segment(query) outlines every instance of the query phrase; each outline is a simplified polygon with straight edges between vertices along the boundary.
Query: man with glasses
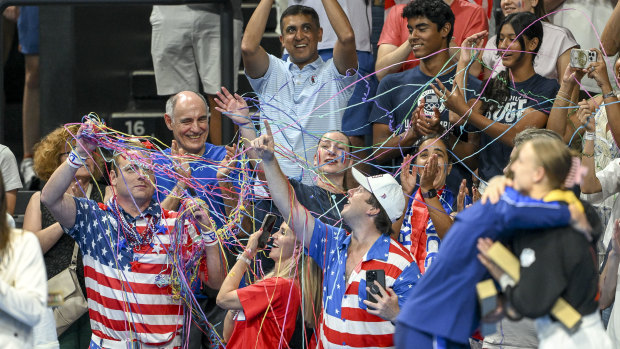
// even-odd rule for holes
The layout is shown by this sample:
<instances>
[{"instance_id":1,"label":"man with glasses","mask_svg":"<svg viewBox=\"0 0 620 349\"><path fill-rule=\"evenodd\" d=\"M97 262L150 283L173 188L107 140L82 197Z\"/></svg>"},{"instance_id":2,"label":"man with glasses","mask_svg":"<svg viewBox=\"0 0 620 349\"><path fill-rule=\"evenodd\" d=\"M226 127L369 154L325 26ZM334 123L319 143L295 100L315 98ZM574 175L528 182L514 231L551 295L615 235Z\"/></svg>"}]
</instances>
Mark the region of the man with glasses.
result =
<instances>
[{"instance_id":1,"label":"man with glasses","mask_svg":"<svg viewBox=\"0 0 620 349\"><path fill-rule=\"evenodd\" d=\"M177 290L186 288L185 280L180 280L179 275L193 274L198 276L210 287L219 288L223 279L224 271L220 260L219 245L210 220L207 207L190 200L185 206L190 218L182 224L177 224L177 213L163 210L153 198L154 188L150 160L143 153L133 150L115 156L109 176L114 195L106 204L99 204L89 199L73 197L65 192L74 180L75 173L91 155L96 145L91 144L83 126L78 133L80 144L55 171L42 190L41 200L69 235L74 238L83 254L84 270L92 334L90 348L106 348L155 346L159 348L181 348L185 310ZM192 267L193 273L185 269L177 270L179 264L188 263L188 251L192 251L201 258ZM204 265L208 274L203 273Z\"/></svg>"}]
</instances>

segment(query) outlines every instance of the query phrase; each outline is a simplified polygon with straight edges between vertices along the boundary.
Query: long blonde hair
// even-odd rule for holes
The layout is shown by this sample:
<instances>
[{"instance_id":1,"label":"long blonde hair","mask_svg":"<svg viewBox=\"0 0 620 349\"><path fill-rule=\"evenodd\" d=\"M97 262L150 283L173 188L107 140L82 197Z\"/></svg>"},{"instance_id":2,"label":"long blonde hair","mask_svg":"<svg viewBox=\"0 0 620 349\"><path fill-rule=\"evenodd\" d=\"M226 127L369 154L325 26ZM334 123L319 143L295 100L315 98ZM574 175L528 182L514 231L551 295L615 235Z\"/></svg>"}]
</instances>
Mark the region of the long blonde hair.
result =
<instances>
[{"instance_id":1,"label":"long blonde hair","mask_svg":"<svg viewBox=\"0 0 620 349\"><path fill-rule=\"evenodd\" d=\"M299 241L296 241L296 246L292 257L282 263L278 263L276 268L264 275L264 279L275 277L279 277L289 279L293 279L302 290L302 312L305 324L310 328L315 328L321 313L322 299L322 271L313 259L306 256L303 252L303 247Z\"/></svg>"}]
</instances>

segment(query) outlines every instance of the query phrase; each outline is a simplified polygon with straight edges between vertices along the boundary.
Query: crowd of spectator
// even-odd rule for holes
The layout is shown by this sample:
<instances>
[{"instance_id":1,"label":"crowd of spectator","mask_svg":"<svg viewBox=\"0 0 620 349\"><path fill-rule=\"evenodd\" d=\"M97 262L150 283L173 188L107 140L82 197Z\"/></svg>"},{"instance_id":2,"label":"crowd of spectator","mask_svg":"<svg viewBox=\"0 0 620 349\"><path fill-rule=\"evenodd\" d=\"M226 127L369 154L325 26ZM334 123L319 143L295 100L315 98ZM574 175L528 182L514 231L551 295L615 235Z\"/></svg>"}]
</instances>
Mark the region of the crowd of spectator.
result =
<instances>
[{"instance_id":1,"label":"crowd of spectator","mask_svg":"<svg viewBox=\"0 0 620 349\"><path fill-rule=\"evenodd\" d=\"M393 348L612 348L620 346L620 311L612 307L618 290L620 257L620 122L618 45L620 5L584 3L572 10L573 1L501 0L495 12L490 1L416 0L406 3L386 3L386 15L375 58L371 41L371 2L354 0L292 0L279 17L283 58L270 54L261 45L275 0L260 0L241 35L240 1L234 1L235 61L241 60L254 94L243 97L222 87L215 37L219 37L219 16L212 5L154 6L150 19L153 32L152 53L159 94L168 96L163 119L174 140L166 150L143 138L119 134L91 115L76 123L56 128L25 153L28 165L45 185L29 198L21 230L13 220L18 190L22 187L15 157L7 147L0 146L0 340L7 348ZM230 119L238 132L233 144L221 145L221 115ZM573 32L566 20L577 13L593 24ZM591 38L600 29L600 42Z\"/></svg>"}]
</instances>

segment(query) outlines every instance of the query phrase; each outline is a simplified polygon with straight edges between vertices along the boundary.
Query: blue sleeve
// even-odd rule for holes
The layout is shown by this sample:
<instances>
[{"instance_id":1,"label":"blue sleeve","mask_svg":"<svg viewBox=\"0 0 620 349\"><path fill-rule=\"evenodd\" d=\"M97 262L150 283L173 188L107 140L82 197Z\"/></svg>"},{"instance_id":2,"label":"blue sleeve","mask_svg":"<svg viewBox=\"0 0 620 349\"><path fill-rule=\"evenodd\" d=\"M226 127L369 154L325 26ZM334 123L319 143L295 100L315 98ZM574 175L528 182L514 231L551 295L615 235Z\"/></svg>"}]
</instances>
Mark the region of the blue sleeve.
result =
<instances>
[{"instance_id":1,"label":"blue sleeve","mask_svg":"<svg viewBox=\"0 0 620 349\"><path fill-rule=\"evenodd\" d=\"M392 287L393 291L397 294L398 298L399 306L402 309L406 300L417 283L421 276L419 269L416 263L412 263L403 270L400 275L395 281Z\"/></svg>"},{"instance_id":2,"label":"blue sleeve","mask_svg":"<svg viewBox=\"0 0 620 349\"><path fill-rule=\"evenodd\" d=\"M324 270L324 261L326 257L325 253L334 249L337 247L338 242L343 240L344 236L346 236L345 231L326 224L315 218L315 224L308 251L308 255Z\"/></svg>"},{"instance_id":3,"label":"blue sleeve","mask_svg":"<svg viewBox=\"0 0 620 349\"><path fill-rule=\"evenodd\" d=\"M465 97L466 101L477 98L479 96L482 85L482 82L476 78L468 74L467 83L467 88L465 92Z\"/></svg>"},{"instance_id":4,"label":"blue sleeve","mask_svg":"<svg viewBox=\"0 0 620 349\"><path fill-rule=\"evenodd\" d=\"M391 94L396 91L390 91L391 87L391 78L388 74L379 84L377 90L376 96L373 101L373 105L369 120L372 123L390 124L390 120L394 120L392 113L393 108L391 101Z\"/></svg>"},{"instance_id":5,"label":"blue sleeve","mask_svg":"<svg viewBox=\"0 0 620 349\"><path fill-rule=\"evenodd\" d=\"M538 228L542 229L565 226L569 224L571 219L567 205L556 202L545 202L522 195L512 188L506 188L506 191L497 205L497 210L496 214L502 218L498 221L505 225L499 230L504 231L508 229L534 229Z\"/></svg>"}]
</instances>

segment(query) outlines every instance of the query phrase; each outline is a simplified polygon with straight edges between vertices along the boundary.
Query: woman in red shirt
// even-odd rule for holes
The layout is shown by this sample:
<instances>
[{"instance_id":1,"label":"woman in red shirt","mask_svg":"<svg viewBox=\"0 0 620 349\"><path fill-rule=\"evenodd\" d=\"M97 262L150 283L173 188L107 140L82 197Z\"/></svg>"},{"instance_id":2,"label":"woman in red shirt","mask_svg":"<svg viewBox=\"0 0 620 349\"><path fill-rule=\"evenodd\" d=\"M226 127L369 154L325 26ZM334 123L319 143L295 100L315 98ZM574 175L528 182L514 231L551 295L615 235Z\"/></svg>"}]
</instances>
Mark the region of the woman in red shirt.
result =
<instances>
[{"instance_id":1,"label":"woman in red shirt","mask_svg":"<svg viewBox=\"0 0 620 349\"><path fill-rule=\"evenodd\" d=\"M243 349L254 348L289 348L289 342L295 329L297 316L300 306L302 293L300 288L301 284L299 274L304 273L304 300L308 301L303 309L306 325L312 325L320 313L321 299L316 293L320 291L320 282L316 282L317 273L302 270L300 261L303 255L302 244L284 221L279 230L273 234L273 245L268 256L275 261L275 268L262 279L251 285L238 289L243 276L249 267L258 250L258 243L262 230L258 230L250 236L245 250L238 258L236 263L225 279L218 294L216 302L222 308L236 311L233 332L226 346L229 349L239 348Z\"/></svg>"}]
</instances>

